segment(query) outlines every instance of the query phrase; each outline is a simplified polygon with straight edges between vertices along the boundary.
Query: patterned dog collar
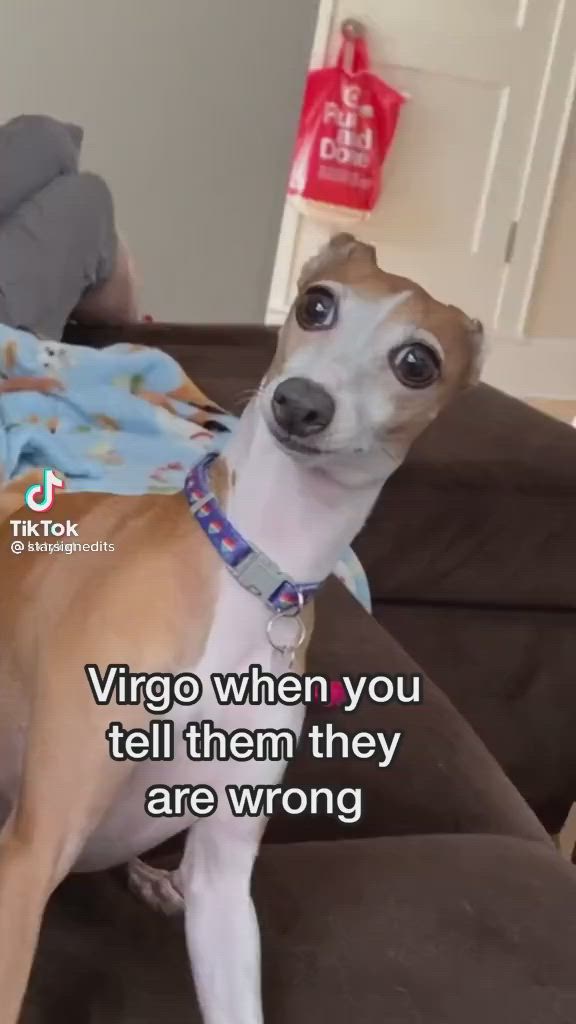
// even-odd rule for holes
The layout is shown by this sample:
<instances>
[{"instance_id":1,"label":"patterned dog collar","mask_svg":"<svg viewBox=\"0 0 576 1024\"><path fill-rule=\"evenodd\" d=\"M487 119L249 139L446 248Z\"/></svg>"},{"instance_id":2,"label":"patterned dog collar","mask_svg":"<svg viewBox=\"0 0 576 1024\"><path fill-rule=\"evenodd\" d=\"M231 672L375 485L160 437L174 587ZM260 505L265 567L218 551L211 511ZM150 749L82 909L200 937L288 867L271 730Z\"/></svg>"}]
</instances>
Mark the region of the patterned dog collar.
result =
<instances>
[{"instance_id":1,"label":"patterned dog collar","mask_svg":"<svg viewBox=\"0 0 576 1024\"><path fill-rule=\"evenodd\" d=\"M297 583L289 577L261 551L238 533L224 514L209 486L208 469L218 454L210 454L191 470L186 477L184 491L192 513L229 571L242 587L259 598L273 611L286 614L299 612L304 604L312 598L319 588L319 583Z\"/></svg>"}]
</instances>

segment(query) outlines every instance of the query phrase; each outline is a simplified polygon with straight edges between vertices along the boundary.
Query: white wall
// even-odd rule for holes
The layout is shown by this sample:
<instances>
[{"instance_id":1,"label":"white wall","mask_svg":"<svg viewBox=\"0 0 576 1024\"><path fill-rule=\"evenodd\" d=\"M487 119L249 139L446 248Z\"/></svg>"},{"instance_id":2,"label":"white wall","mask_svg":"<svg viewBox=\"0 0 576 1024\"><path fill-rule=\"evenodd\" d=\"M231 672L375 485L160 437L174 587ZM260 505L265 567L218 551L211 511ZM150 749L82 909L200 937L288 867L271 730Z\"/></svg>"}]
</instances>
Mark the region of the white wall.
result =
<instances>
[{"instance_id":1,"label":"white wall","mask_svg":"<svg viewBox=\"0 0 576 1024\"><path fill-rule=\"evenodd\" d=\"M115 195L118 219L131 244L141 272L145 310L158 319L202 322L263 320L280 224L286 178L316 17L317 0L0 0L0 121L20 113L46 113L82 124L85 128L84 165L107 176Z\"/></svg>"}]
</instances>

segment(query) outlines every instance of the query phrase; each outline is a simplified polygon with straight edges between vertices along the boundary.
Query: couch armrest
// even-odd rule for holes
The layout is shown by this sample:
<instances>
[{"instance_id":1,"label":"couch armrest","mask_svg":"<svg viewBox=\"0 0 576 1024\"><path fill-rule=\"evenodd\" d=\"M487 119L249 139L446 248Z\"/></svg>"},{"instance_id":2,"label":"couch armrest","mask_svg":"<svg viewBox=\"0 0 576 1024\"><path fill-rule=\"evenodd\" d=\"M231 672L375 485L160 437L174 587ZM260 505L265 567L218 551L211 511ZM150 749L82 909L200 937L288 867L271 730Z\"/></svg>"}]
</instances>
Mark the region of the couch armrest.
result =
<instances>
[{"instance_id":1,"label":"couch armrest","mask_svg":"<svg viewBox=\"0 0 576 1024\"><path fill-rule=\"evenodd\" d=\"M261 324L195 324L160 322L143 322L121 326L90 326L69 322L62 339L69 344L79 344L98 348L120 342L153 346L168 350L173 346L184 347L202 347L208 344L213 346L244 345L250 346L263 340L268 340L275 344L278 329Z\"/></svg>"},{"instance_id":2,"label":"couch armrest","mask_svg":"<svg viewBox=\"0 0 576 1024\"><path fill-rule=\"evenodd\" d=\"M484 384L462 396L426 431L401 468L387 484L355 549L368 572L375 600L512 607L576 608L576 544L573 539L576 520L576 434L575 430Z\"/></svg>"}]
</instances>

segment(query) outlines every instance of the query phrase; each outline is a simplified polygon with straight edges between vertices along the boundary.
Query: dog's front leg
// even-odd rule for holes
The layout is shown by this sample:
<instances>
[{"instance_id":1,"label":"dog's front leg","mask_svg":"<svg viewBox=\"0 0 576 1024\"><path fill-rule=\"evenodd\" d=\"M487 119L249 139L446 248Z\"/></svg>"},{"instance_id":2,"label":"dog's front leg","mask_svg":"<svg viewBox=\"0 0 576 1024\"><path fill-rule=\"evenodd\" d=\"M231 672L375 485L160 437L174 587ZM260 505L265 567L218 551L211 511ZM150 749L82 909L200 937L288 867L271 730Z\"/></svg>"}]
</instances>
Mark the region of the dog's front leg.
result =
<instances>
[{"instance_id":1,"label":"dog's front leg","mask_svg":"<svg viewBox=\"0 0 576 1024\"><path fill-rule=\"evenodd\" d=\"M266 822L264 818L235 818L231 817L200 820L189 832L180 876L185 900L186 936L203 1024L263 1024L260 970L260 941L258 924L250 890L252 870Z\"/></svg>"},{"instance_id":2,"label":"dog's front leg","mask_svg":"<svg viewBox=\"0 0 576 1024\"><path fill-rule=\"evenodd\" d=\"M178 876L184 898L186 936L203 1024L263 1024L259 928L251 893L252 872L267 820L264 810L256 816L234 816L226 789L226 784L266 789L280 783L287 765L282 761L252 761L222 762L218 767L218 779L210 778L218 792L218 808L213 816L199 821L190 828ZM304 719L304 706L284 707L261 705L254 721L245 724L276 730L283 727L291 731L296 741L299 737Z\"/></svg>"},{"instance_id":3,"label":"dog's front leg","mask_svg":"<svg viewBox=\"0 0 576 1024\"><path fill-rule=\"evenodd\" d=\"M226 789L227 784L265 790L278 785L282 780L287 764L281 760L220 762L210 779L218 793L218 807L213 816L197 821L190 829L178 875L178 884L184 896L186 936L203 1024L263 1024L259 928L251 892L252 872L267 821L264 807L258 815L234 816ZM303 704L291 707L260 705L252 716L244 718L245 727L289 731L297 743L301 733L305 711ZM237 712L231 711L230 726L238 724Z\"/></svg>"}]
</instances>

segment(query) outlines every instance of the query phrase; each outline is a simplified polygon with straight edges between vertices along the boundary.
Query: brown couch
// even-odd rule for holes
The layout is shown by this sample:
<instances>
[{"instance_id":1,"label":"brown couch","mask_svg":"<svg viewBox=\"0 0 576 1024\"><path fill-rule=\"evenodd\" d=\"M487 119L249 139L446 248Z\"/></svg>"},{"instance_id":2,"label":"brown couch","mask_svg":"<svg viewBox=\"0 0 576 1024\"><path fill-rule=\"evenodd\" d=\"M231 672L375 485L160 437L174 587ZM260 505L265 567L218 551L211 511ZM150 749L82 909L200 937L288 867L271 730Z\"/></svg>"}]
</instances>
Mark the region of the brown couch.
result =
<instances>
[{"instance_id":1,"label":"brown couch","mask_svg":"<svg viewBox=\"0 0 576 1024\"><path fill-rule=\"evenodd\" d=\"M358 762L314 762L302 752L289 770L292 783L363 785L366 813L356 827L318 819L277 817L271 823L255 875L255 893L263 934L265 1007L268 1024L357 1021L361 1024L486 1024L572 1024L576 1019L576 873L555 851L544 828L497 763L498 759L547 826L557 827L575 794L574 720L576 701L567 686L576 646L574 595L576 549L569 530L575 519L574 459L576 440L571 431L484 386L463 398L426 434L404 468L389 483L357 548L371 576L376 615L371 619L334 580L318 599L318 623L311 652L311 668L336 677L342 672L391 673L418 671L415 656L427 675L422 705L361 708L354 717L330 710L310 711L310 719L335 720L341 729L398 729L404 733L402 750L388 771ZM180 921L166 921L134 901L121 871L68 880L52 899L23 1024L190 1024L197 1019ZM261 329L145 327L124 335L163 345L177 357L208 393L233 409L241 392L256 381L271 356L274 333ZM73 339L99 344L118 338L118 332L76 332Z\"/></svg>"},{"instance_id":2,"label":"brown couch","mask_svg":"<svg viewBox=\"0 0 576 1024\"><path fill-rule=\"evenodd\" d=\"M489 387L480 387L456 403L427 433L387 490L357 548L371 578L376 616L432 676L466 716L550 832L560 831L576 795L576 431Z\"/></svg>"}]
</instances>

